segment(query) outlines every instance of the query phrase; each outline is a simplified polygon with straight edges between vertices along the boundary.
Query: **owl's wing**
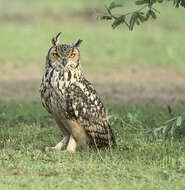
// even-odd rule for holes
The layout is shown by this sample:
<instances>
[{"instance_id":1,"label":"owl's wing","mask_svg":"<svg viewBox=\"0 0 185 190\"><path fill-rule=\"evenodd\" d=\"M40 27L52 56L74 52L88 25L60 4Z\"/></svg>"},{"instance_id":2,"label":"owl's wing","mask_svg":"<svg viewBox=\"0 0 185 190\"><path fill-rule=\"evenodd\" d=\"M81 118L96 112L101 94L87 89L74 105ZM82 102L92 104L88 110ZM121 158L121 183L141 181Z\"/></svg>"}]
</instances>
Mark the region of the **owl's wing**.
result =
<instances>
[{"instance_id":1,"label":"owl's wing","mask_svg":"<svg viewBox=\"0 0 185 190\"><path fill-rule=\"evenodd\" d=\"M91 83L85 79L84 78L81 82L74 84L70 85L70 86L67 90L67 113L82 126L84 127L86 132L90 136L91 140L90 144L99 148L109 146L111 141L114 145L115 143L115 139L109 122L106 117L106 114L104 106Z\"/></svg>"}]
</instances>

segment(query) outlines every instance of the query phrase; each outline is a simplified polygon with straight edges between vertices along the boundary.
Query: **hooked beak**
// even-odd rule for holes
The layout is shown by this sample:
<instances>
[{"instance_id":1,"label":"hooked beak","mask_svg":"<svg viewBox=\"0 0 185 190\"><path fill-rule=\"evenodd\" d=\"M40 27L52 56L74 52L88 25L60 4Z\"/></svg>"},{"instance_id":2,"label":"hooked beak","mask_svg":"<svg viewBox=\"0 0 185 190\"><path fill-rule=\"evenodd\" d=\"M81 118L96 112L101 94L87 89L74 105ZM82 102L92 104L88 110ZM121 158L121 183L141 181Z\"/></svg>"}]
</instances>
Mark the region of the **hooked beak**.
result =
<instances>
[{"instance_id":1,"label":"hooked beak","mask_svg":"<svg viewBox=\"0 0 185 190\"><path fill-rule=\"evenodd\" d=\"M62 63L64 67L66 66L67 62L68 61L64 58L63 60L62 58Z\"/></svg>"}]
</instances>

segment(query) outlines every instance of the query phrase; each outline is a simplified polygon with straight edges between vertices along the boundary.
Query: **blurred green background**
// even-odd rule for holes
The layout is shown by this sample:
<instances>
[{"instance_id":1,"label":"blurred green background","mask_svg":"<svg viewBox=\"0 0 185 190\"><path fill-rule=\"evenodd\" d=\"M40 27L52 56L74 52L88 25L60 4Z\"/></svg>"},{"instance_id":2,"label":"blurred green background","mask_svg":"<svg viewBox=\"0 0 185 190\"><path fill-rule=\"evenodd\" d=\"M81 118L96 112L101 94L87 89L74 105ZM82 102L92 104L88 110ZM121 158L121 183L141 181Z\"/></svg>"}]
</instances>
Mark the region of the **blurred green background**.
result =
<instances>
[{"instance_id":1,"label":"blurred green background","mask_svg":"<svg viewBox=\"0 0 185 190\"><path fill-rule=\"evenodd\" d=\"M0 83L1 87L0 94L1 98L10 99L28 97L23 93L30 92L30 97L39 98L38 87L45 61L45 56L50 46L50 42L51 38L61 31L62 33L61 42L66 43L72 43L78 39L82 39L83 42L80 48L81 52L81 59L85 72L90 80L96 84L125 84L129 88L134 89L131 85L138 86L146 89L146 84L155 84L157 89L160 85L164 88L170 88L174 85L175 91L178 89L182 90L181 84L185 81L184 77L185 59L185 40L184 36L185 30L185 26L183 23L185 12L183 8L175 9L171 3L160 4L155 7L161 12L158 16L158 20L152 20L138 27L136 26L133 32L130 32L125 26L121 26L113 30L110 22L98 20L98 16L105 12L104 6L111 2L107 0L92 0L80 0L76 1L72 0L8 0L0 0L0 34L1 38L0 49ZM138 8L133 1L121 0L124 7L116 9L119 12L127 12ZM108 94L109 91L104 90ZM12 94L14 91L15 97Z\"/></svg>"}]
</instances>

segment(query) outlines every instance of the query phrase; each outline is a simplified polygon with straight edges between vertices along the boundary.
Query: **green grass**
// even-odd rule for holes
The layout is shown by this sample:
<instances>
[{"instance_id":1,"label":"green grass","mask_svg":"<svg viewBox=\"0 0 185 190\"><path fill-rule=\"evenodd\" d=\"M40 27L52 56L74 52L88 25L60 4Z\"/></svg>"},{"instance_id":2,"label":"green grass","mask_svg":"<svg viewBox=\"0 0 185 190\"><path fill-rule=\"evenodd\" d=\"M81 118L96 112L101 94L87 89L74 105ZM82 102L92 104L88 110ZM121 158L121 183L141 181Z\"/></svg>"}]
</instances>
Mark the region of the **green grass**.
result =
<instances>
[{"instance_id":1,"label":"green grass","mask_svg":"<svg viewBox=\"0 0 185 190\"><path fill-rule=\"evenodd\" d=\"M184 125L176 130L173 138L166 138L162 135L156 139L146 134L146 132L161 125L165 121L171 118L166 108L152 104L143 103L135 105L131 102L123 106L107 105L109 118L115 133L118 146L112 150L97 152L86 147L80 147L76 155L65 152L45 152L44 147L54 145L61 140L62 134L53 120L42 107L39 101L22 100L18 101L2 101L0 103L0 189L4 190L61 189L92 189L159 190L164 190L168 189L179 190L185 189L185 138ZM161 13L156 21L150 21L136 28L130 33L125 26L121 26L115 30L111 30L111 23L97 20L95 9L104 10L104 5L111 1L87 0L11 0L0 0L0 34L1 38L0 49L0 70L6 67L4 75L12 69L21 74L25 68L34 67L39 69L44 66L45 56L50 46L50 39L61 30L62 34L61 42L66 43L72 43L78 39L82 39L81 52L81 58L85 69L95 77L98 72L104 77L108 77L110 73L123 69L129 65L142 68L169 68L184 74L185 66L185 44L183 19L185 15L185 9L175 9L168 3L156 6ZM117 10L126 12L138 8L127 1L122 1L125 6ZM173 114L177 115L184 111L183 107L178 106L173 109ZM16 88L16 78L10 79ZM22 89L26 90L23 75ZM5 88L9 83L5 83L1 82ZM178 86L180 90L184 91L182 86ZM36 73L28 73L32 76Z\"/></svg>"},{"instance_id":2,"label":"green grass","mask_svg":"<svg viewBox=\"0 0 185 190\"><path fill-rule=\"evenodd\" d=\"M97 152L86 147L80 147L75 155L65 152L45 152L43 147L53 145L62 139L62 135L55 123L48 115L42 107L40 102L5 102L1 101L0 108L0 189L10 190L31 189L72 189L123 189L127 190L134 189L151 190L155 189L160 190L170 189L181 190L185 188L185 141L182 137L184 132L180 134L177 129L176 136L172 139L161 138L157 139L146 135L146 131L156 127L163 121L170 118L167 109L157 106L147 104L133 106L127 105L118 108L107 104L110 120L116 136L118 146L112 150ZM175 108L174 114L179 113L183 108Z\"/></svg>"}]
</instances>

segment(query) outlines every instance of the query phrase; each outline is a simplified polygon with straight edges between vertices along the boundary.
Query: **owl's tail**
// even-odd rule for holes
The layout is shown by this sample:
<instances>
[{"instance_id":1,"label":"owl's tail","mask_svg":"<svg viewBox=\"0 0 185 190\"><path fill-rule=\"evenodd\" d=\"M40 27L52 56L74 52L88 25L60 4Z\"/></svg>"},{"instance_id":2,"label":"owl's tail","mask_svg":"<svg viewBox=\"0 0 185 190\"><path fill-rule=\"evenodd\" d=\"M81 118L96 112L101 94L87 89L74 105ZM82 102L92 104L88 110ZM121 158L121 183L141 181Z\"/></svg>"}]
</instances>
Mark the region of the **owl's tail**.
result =
<instances>
[{"instance_id":1,"label":"owl's tail","mask_svg":"<svg viewBox=\"0 0 185 190\"><path fill-rule=\"evenodd\" d=\"M111 128L109 123L107 122L106 121L106 126L102 127L98 126L96 131L91 131L89 134L91 138L91 140L89 144L90 147L93 147L97 149L109 148L113 148L116 147L116 142L114 134Z\"/></svg>"},{"instance_id":2,"label":"owl's tail","mask_svg":"<svg viewBox=\"0 0 185 190\"><path fill-rule=\"evenodd\" d=\"M113 132L110 126L111 136L111 138L112 146L115 147L117 146L115 137Z\"/></svg>"}]
</instances>

